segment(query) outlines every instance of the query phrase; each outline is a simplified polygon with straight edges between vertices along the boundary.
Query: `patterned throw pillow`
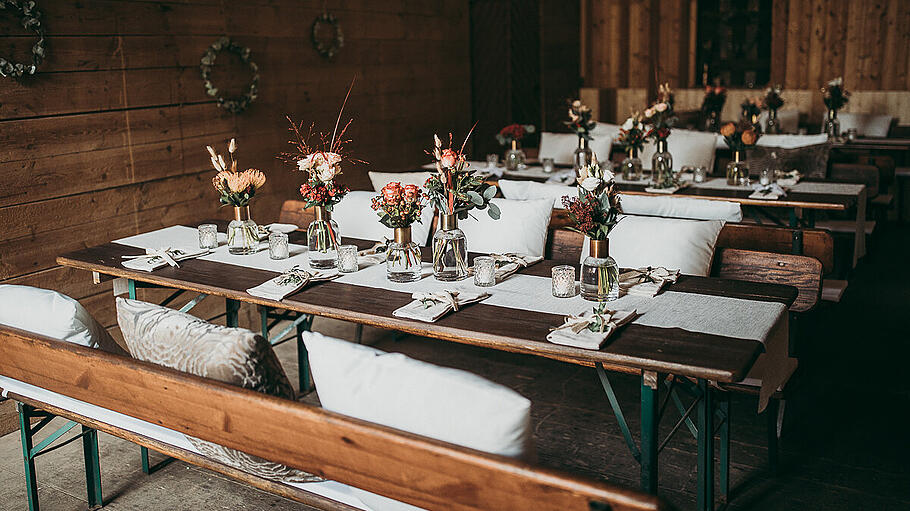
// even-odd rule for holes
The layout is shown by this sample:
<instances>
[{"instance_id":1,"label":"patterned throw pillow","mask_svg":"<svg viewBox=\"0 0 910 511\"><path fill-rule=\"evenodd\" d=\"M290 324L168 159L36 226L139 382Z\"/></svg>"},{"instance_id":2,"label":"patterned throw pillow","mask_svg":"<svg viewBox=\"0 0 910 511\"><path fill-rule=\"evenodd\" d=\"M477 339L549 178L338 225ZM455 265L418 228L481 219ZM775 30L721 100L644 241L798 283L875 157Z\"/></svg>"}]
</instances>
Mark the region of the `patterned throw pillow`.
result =
<instances>
[{"instance_id":1,"label":"patterned throw pillow","mask_svg":"<svg viewBox=\"0 0 910 511\"><path fill-rule=\"evenodd\" d=\"M134 358L263 393L294 400L295 393L280 363L270 345L263 337L245 329L226 327L209 323L189 314L141 301L117 298L117 318L125 341ZM187 436L188 440L203 454L217 461L262 478L289 483L322 481L320 477L193 437Z\"/></svg>"},{"instance_id":2,"label":"patterned throw pillow","mask_svg":"<svg viewBox=\"0 0 910 511\"><path fill-rule=\"evenodd\" d=\"M781 170L786 171L796 169L806 178L824 179L827 175L828 162L830 149L830 143L819 144L797 148L766 147L758 146L747 151L747 160L751 173L756 175L762 170L771 166L771 154L776 152Z\"/></svg>"}]
</instances>

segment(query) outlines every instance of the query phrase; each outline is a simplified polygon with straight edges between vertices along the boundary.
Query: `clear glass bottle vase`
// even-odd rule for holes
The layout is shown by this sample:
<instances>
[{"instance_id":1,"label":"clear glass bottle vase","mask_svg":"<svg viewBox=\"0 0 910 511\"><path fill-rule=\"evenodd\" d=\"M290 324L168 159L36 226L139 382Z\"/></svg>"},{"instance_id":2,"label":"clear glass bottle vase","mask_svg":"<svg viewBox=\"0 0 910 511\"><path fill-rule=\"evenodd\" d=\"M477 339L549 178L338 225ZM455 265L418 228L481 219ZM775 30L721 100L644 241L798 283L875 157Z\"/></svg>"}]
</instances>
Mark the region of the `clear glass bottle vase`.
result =
<instances>
[{"instance_id":1,"label":"clear glass bottle vase","mask_svg":"<svg viewBox=\"0 0 910 511\"><path fill-rule=\"evenodd\" d=\"M778 113L777 109L769 109L768 112L767 127L765 131L766 134L781 134L781 129L780 122L778 118Z\"/></svg>"},{"instance_id":2,"label":"clear glass bottle vase","mask_svg":"<svg viewBox=\"0 0 910 511\"><path fill-rule=\"evenodd\" d=\"M727 184L733 186L749 186L749 165L745 162L741 161L741 151L734 151L734 159L727 164L726 170Z\"/></svg>"},{"instance_id":3,"label":"clear glass bottle vase","mask_svg":"<svg viewBox=\"0 0 910 511\"><path fill-rule=\"evenodd\" d=\"M331 219L330 212L323 206L315 206L316 219L308 227L307 231L308 243L308 258L310 267L316 269L328 269L337 267L337 249L341 242L341 236L337 223Z\"/></svg>"},{"instance_id":4,"label":"clear glass bottle vase","mask_svg":"<svg viewBox=\"0 0 910 511\"><path fill-rule=\"evenodd\" d=\"M522 168L525 162L525 153L520 148L517 140L512 140L510 148L506 153L504 157L504 164L506 169L513 171Z\"/></svg>"},{"instance_id":5,"label":"clear glass bottle vase","mask_svg":"<svg viewBox=\"0 0 910 511\"><path fill-rule=\"evenodd\" d=\"M592 301L611 301L619 298L619 269L615 260L609 256L609 240L591 240L589 242L590 251L588 256L584 259L581 269L581 295L584 299Z\"/></svg>"},{"instance_id":6,"label":"clear glass bottle vase","mask_svg":"<svg viewBox=\"0 0 910 511\"><path fill-rule=\"evenodd\" d=\"M654 188L670 188L674 186L676 182L673 170L673 161L672 156L667 149L668 145L665 139L657 140L657 146L655 154L652 157L652 162L651 186Z\"/></svg>"},{"instance_id":7,"label":"clear glass bottle vase","mask_svg":"<svg viewBox=\"0 0 910 511\"><path fill-rule=\"evenodd\" d=\"M421 251L419 246L411 240L411 227L394 228L394 240L388 245L386 265L388 281L397 282L412 282L420 279L422 270Z\"/></svg>"},{"instance_id":8,"label":"clear glass bottle vase","mask_svg":"<svg viewBox=\"0 0 910 511\"><path fill-rule=\"evenodd\" d=\"M248 255L254 253L258 250L259 242L259 234L257 225L251 218L249 205L240 207L234 207L234 219L229 224L227 230L229 253L233 255Z\"/></svg>"},{"instance_id":9,"label":"clear glass bottle vase","mask_svg":"<svg viewBox=\"0 0 910 511\"><path fill-rule=\"evenodd\" d=\"M635 148L630 148L628 151L628 156L621 162L622 176L623 180L630 181L637 181L642 179L643 170L642 163Z\"/></svg>"},{"instance_id":10,"label":"clear glass bottle vase","mask_svg":"<svg viewBox=\"0 0 910 511\"><path fill-rule=\"evenodd\" d=\"M829 138L834 139L839 138L840 134L840 124L837 118L837 110L832 108L833 109L828 109L827 116L823 128L823 132L828 135Z\"/></svg>"},{"instance_id":11,"label":"clear glass bottle vase","mask_svg":"<svg viewBox=\"0 0 910 511\"><path fill-rule=\"evenodd\" d=\"M457 281L468 277L467 254L467 247L465 235L458 227L455 215L440 214L440 225L433 237L433 265L434 277L441 281Z\"/></svg>"},{"instance_id":12,"label":"clear glass bottle vase","mask_svg":"<svg viewBox=\"0 0 910 511\"><path fill-rule=\"evenodd\" d=\"M587 139L581 136L579 136L578 148L573 152L573 167L576 177L581 176L581 170L592 164L594 160L594 155L592 150L591 150Z\"/></svg>"}]
</instances>

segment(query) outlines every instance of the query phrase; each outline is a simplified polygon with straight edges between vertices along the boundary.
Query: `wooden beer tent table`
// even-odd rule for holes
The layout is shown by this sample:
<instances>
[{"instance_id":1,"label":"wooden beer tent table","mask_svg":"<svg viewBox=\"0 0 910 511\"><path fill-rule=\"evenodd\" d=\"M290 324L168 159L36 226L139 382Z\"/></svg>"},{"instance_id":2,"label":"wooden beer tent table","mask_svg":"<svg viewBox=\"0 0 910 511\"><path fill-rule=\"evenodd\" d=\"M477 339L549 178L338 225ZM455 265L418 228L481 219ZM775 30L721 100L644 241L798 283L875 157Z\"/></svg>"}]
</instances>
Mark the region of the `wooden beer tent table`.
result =
<instances>
[{"instance_id":1,"label":"wooden beer tent table","mask_svg":"<svg viewBox=\"0 0 910 511\"><path fill-rule=\"evenodd\" d=\"M113 242L68 253L57 258L59 264L104 275L128 279L132 290L136 285L157 286L226 298L228 323L236 325L238 304L242 302L342 320L417 335L511 352L550 358L565 362L596 367L612 403L616 399L604 375L604 369L623 369L641 376L641 447L636 446L620 412L616 414L626 440L640 464L643 489L654 494L657 490L659 402L658 389L662 375L670 374L695 379L704 394L698 403L698 490L700 507L707 509L713 506L713 465L714 411L708 381L737 382L744 378L764 349L762 342L687 331L676 328L661 328L630 324L616 332L600 350L588 350L553 344L545 340L551 328L563 324L564 316L495 306L480 303L469 306L434 323L427 323L395 317L391 312L411 301L411 294L332 281L313 284L279 302L255 297L244 291L277 276L276 272L195 259L183 261L178 268L168 266L149 272L131 270L121 266L122 256L138 254L139 249ZM781 303L788 307L796 299L797 290L790 286L687 276L683 276L671 288L675 291ZM547 277L556 262L546 260L521 271L528 275ZM374 242L344 239L365 249ZM290 235L291 241L302 241L306 234L298 231ZM425 247L424 259L429 259L429 249Z\"/></svg>"}]
</instances>

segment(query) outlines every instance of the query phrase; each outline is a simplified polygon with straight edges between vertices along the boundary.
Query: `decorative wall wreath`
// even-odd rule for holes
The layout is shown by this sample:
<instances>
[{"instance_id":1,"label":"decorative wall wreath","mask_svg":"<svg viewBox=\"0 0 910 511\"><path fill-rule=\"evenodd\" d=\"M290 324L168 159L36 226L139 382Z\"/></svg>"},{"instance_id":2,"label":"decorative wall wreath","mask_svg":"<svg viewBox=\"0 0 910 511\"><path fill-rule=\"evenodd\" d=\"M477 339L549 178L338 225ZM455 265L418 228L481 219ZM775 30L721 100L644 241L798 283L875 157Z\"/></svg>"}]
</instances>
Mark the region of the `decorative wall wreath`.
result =
<instances>
[{"instance_id":1,"label":"decorative wall wreath","mask_svg":"<svg viewBox=\"0 0 910 511\"><path fill-rule=\"evenodd\" d=\"M8 9L18 16L22 25L25 29L34 32L39 38L32 48L32 64L19 63L0 56L0 76L18 78L26 74L33 75L45 57L45 33L41 23L41 13L33 0L0 0L0 11Z\"/></svg>"},{"instance_id":2,"label":"decorative wall wreath","mask_svg":"<svg viewBox=\"0 0 910 511\"><path fill-rule=\"evenodd\" d=\"M257 64L250 59L251 50L247 47L240 46L227 37L221 37L205 51L201 59L200 69L207 95L215 98L220 107L232 113L239 113L245 110L258 96L259 73ZM210 77L217 55L222 51L227 51L235 54L250 68L252 75L249 87L245 93L237 97L226 98L221 95L219 89L212 84Z\"/></svg>"},{"instance_id":3,"label":"decorative wall wreath","mask_svg":"<svg viewBox=\"0 0 910 511\"><path fill-rule=\"evenodd\" d=\"M324 58L328 59L332 59L335 55L344 45L344 37L340 25L335 16L325 11L314 20L311 31L311 37L312 43L317 52ZM323 28L329 28L332 32L328 39L319 34Z\"/></svg>"}]
</instances>

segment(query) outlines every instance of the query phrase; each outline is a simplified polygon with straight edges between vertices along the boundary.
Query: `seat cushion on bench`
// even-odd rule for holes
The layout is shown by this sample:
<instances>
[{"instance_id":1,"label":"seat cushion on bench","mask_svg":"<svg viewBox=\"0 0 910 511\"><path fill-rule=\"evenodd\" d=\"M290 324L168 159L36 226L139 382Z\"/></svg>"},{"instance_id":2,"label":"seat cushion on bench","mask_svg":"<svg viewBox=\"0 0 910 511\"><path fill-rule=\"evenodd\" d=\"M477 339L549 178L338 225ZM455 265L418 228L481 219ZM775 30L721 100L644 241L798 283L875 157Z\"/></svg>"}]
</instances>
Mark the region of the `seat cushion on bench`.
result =
<instances>
[{"instance_id":1,"label":"seat cushion on bench","mask_svg":"<svg viewBox=\"0 0 910 511\"><path fill-rule=\"evenodd\" d=\"M394 238L393 229L381 224L377 212L371 208L372 200L378 193L367 191L351 191L333 208L332 217L338 224L343 242L344 238L349 237L378 241ZM431 229L434 209L430 204L423 208L419 222L412 224L412 238L415 243L425 246Z\"/></svg>"},{"instance_id":2,"label":"seat cushion on bench","mask_svg":"<svg viewBox=\"0 0 910 511\"><path fill-rule=\"evenodd\" d=\"M743 217L741 207L738 203L723 201L676 197L662 197L622 194L620 196L622 210L625 214L701 220L723 220L729 222L741 222Z\"/></svg>"},{"instance_id":3,"label":"seat cushion on bench","mask_svg":"<svg viewBox=\"0 0 910 511\"><path fill-rule=\"evenodd\" d=\"M467 250L471 252L494 253L518 253L533 256L543 256L552 210L552 199L516 200L495 198L491 201L501 210L501 218L497 220L492 219L485 210L481 211L475 210L467 219L458 221L458 226L466 236Z\"/></svg>"},{"instance_id":4,"label":"seat cushion on bench","mask_svg":"<svg viewBox=\"0 0 910 511\"><path fill-rule=\"evenodd\" d=\"M427 180L430 177L431 173L427 171L413 172L387 172L369 171L368 175L375 192L380 192L382 188L391 182L400 182L403 186L411 183L420 187L424 187Z\"/></svg>"},{"instance_id":5,"label":"seat cushion on bench","mask_svg":"<svg viewBox=\"0 0 910 511\"><path fill-rule=\"evenodd\" d=\"M101 349L107 352L130 356L91 315L77 300L52 290L16 285L0 285L0 324L6 325L79 345Z\"/></svg>"},{"instance_id":6,"label":"seat cushion on bench","mask_svg":"<svg viewBox=\"0 0 910 511\"><path fill-rule=\"evenodd\" d=\"M553 200L553 209L565 209L561 199L565 196L576 197L578 193L576 186L569 186L561 184L545 183L541 183L525 180L513 180L499 179L498 185L504 197L509 200L523 200L546 199Z\"/></svg>"},{"instance_id":7,"label":"seat cushion on bench","mask_svg":"<svg viewBox=\"0 0 910 511\"><path fill-rule=\"evenodd\" d=\"M135 358L266 394L295 400L295 393L271 345L261 336L245 329L214 325L189 314L153 304L118 297L116 302L118 322L128 346ZM322 480L317 476L216 444L192 437L187 438L202 453L220 462L260 477L283 482L306 482Z\"/></svg>"}]
</instances>

